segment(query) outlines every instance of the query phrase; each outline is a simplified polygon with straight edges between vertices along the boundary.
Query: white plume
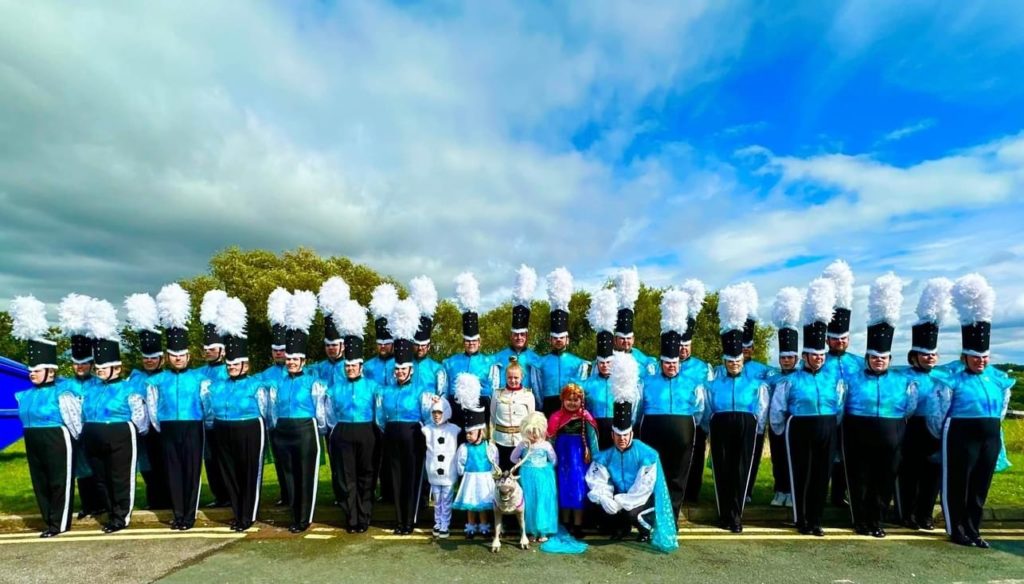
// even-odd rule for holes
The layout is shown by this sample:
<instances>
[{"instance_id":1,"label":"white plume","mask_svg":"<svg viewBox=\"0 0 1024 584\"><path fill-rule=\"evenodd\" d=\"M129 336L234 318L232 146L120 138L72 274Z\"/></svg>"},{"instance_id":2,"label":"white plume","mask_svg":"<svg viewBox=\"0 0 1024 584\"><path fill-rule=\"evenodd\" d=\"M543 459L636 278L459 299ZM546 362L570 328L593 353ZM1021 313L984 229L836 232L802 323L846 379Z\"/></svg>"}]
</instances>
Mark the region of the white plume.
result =
<instances>
[{"instance_id":1,"label":"white plume","mask_svg":"<svg viewBox=\"0 0 1024 584\"><path fill-rule=\"evenodd\" d=\"M64 297L58 308L58 320L60 328L63 334L67 336L84 334L88 327L88 308L91 298L88 296L72 293Z\"/></svg>"},{"instance_id":2,"label":"white plume","mask_svg":"<svg viewBox=\"0 0 1024 584\"><path fill-rule=\"evenodd\" d=\"M512 296L513 304L527 307L529 308L537 287L538 277L536 272L532 267L522 264L516 272L516 278Z\"/></svg>"},{"instance_id":3,"label":"white plume","mask_svg":"<svg viewBox=\"0 0 1024 584\"><path fill-rule=\"evenodd\" d=\"M940 327L950 305L953 282L946 277L936 277L928 280L921 294L916 311L919 323L928 322L933 322Z\"/></svg>"},{"instance_id":4,"label":"white plume","mask_svg":"<svg viewBox=\"0 0 1024 584\"><path fill-rule=\"evenodd\" d=\"M25 340L43 339L48 330L45 305L33 296L17 296L10 303L9 310L13 321L12 334L16 339Z\"/></svg>"},{"instance_id":5,"label":"white plume","mask_svg":"<svg viewBox=\"0 0 1024 584\"><path fill-rule=\"evenodd\" d=\"M388 318L388 327L395 339L413 339L419 327L420 312L414 301L410 299L405 299L397 302Z\"/></svg>"},{"instance_id":6,"label":"white plume","mask_svg":"<svg viewBox=\"0 0 1024 584\"><path fill-rule=\"evenodd\" d=\"M350 299L342 304L341 308L332 315L335 325L341 335L346 336L357 336L362 337L365 328L367 316L367 309L354 300Z\"/></svg>"},{"instance_id":7,"label":"white plume","mask_svg":"<svg viewBox=\"0 0 1024 584\"><path fill-rule=\"evenodd\" d=\"M156 302L150 294L138 293L127 297L123 303L128 327L137 332L145 330L157 332L159 325L159 315Z\"/></svg>"},{"instance_id":8,"label":"white plume","mask_svg":"<svg viewBox=\"0 0 1024 584\"><path fill-rule=\"evenodd\" d=\"M901 279L893 273L888 273L877 278L872 284L869 292L868 309L869 318L868 325L884 322L894 326L898 323L903 300L902 289L903 285Z\"/></svg>"},{"instance_id":9,"label":"white plume","mask_svg":"<svg viewBox=\"0 0 1024 584\"><path fill-rule=\"evenodd\" d=\"M474 275L470 272L464 272L455 277L454 281L455 285L456 303L460 312L477 312L480 304L480 292L479 285Z\"/></svg>"},{"instance_id":10,"label":"white plume","mask_svg":"<svg viewBox=\"0 0 1024 584\"><path fill-rule=\"evenodd\" d=\"M163 287L157 295L156 299L161 325L166 328L186 328L191 318L191 306L189 294L177 283L171 283Z\"/></svg>"},{"instance_id":11,"label":"white plume","mask_svg":"<svg viewBox=\"0 0 1024 584\"><path fill-rule=\"evenodd\" d=\"M225 299L218 306L217 316L215 320L218 334L242 338L246 337L247 321L247 311L246 307L242 301L235 297L230 297Z\"/></svg>"},{"instance_id":12,"label":"white plume","mask_svg":"<svg viewBox=\"0 0 1024 584\"><path fill-rule=\"evenodd\" d=\"M838 259L825 268L822 276L831 280L835 287L835 307L848 309L852 308L853 298L853 290L854 276L850 267L844 260Z\"/></svg>"},{"instance_id":13,"label":"white plume","mask_svg":"<svg viewBox=\"0 0 1024 584\"><path fill-rule=\"evenodd\" d=\"M772 307L772 319L774 326L780 329L785 328L796 328L800 325L801 307L803 300L803 296L797 288L793 287L784 287L777 294Z\"/></svg>"},{"instance_id":14,"label":"white plume","mask_svg":"<svg viewBox=\"0 0 1024 584\"><path fill-rule=\"evenodd\" d=\"M991 322L993 317L995 302L995 292L984 277L976 273L972 273L957 279L952 289L952 300L959 314L961 323L967 325L977 322Z\"/></svg>"},{"instance_id":15,"label":"white plume","mask_svg":"<svg viewBox=\"0 0 1024 584\"><path fill-rule=\"evenodd\" d=\"M706 296L706 288L703 282L697 279L687 279L680 288L689 295L688 309L689 317L696 318L703 306Z\"/></svg>"},{"instance_id":16,"label":"white plume","mask_svg":"<svg viewBox=\"0 0 1024 584\"><path fill-rule=\"evenodd\" d=\"M284 326L286 325L287 309L289 303L291 299L291 294L285 289L281 287L277 287L272 291L268 297L267 306L267 317L270 324Z\"/></svg>"},{"instance_id":17,"label":"white plume","mask_svg":"<svg viewBox=\"0 0 1024 584\"><path fill-rule=\"evenodd\" d=\"M477 376L471 373L458 373L455 384L455 397L458 402L463 408L476 409L480 407L481 382Z\"/></svg>"},{"instance_id":18,"label":"white plume","mask_svg":"<svg viewBox=\"0 0 1024 584\"><path fill-rule=\"evenodd\" d=\"M615 290L618 302L618 308L633 308L639 296L640 286L640 281L637 268L635 266L620 270L615 277Z\"/></svg>"},{"instance_id":19,"label":"white plume","mask_svg":"<svg viewBox=\"0 0 1024 584\"><path fill-rule=\"evenodd\" d=\"M216 289L205 292L200 307L200 322L205 325L208 324L216 324L217 317L220 304L228 298L227 293L222 290Z\"/></svg>"},{"instance_id":20,"label":"white plume","mask_svg":"<svg viewBox=\"0 0 1024 584\"><path fill-rule=\"evenodd\" d=\"M832 319L834 312L836 291L834 282L830 279L822 277L814 280L810 283L804 302L803 317L803 324L810 324L816 322L823 322L828 323Z\"/></svg>"},{"instance_id":21,"label":"white plume","mask_svg":"<svg viewBox=\"0 0 1024 584\"><path fill-rule=\"evenodd\" d=\"M372 293L369 309L375 318L387 318L394 308L398 300L398 293L396 288L391 283L383 283L375 287Z\"/></svg>"},{"instance_id":22,"label":"white plume","mask_svg":"<svg viewBox=\"0 0 1024 584\"><path fill-rule=\"evenodd\" d=\"M637 361L630 353L622 352L614 352L612 357L609 381L614 401L619 402L627 402L637 406L640 400L639 381L639 369Z\"/></svg>"},{"instance_id":23,"label":"white plume","mask_svg":"<svg viewBox=\"0 0 1024 584\"><path fill-rule=\"evenodd\" d=\"M413 278L410 283L410 296L416 304L422 315L433 318L437 308L438 302L438 292L432 280L428 277L424 275Z\"/></svg>"},{"instance_id":24,"label":"white plume","mask_svg":"<svg viewBox=\"0 0 1024 584\"><path fill-rule=\"evenodd\" d=\"M559 267L548 274L546 278L547 284L547 293L551 311L558 309L568 311L573 291L573 278L570 272L564 267Z\"/></svg>"},{"instance_id":25,"label":"white plume","mask_svg":"<svg viewBox=\"0 0 1024 584\"><path fill-rule=\"evenodd\" d=\"M119 341L117 312L115 307L109 302L105 300L93 299L90 303L88 308L89 324L89 336L95 339L106 340Z\"/></svg>"},{"instance_id":26,"label":"white plume","mask_svg":"<svg viewBox=\"0 0 1024 584\"><path fill-rule=\"evenodd\" d=\"M742 330L749 313L748 303L750 299L750 292L744 284L729 286L719 292L718 305L718 311L720 323L720 330L723 332L731 330Z\"/></svg>"},{"instance_id":27,"label":"white plume","mask_svg":"<svg viewBox=\"0 0 1024 584\"><path fill-rule=\"evenodd\" d=\"M325 281L321 286L318 295L319 306L325 315L330 316L337 312L350 297L350 287L341 276L332 276Z\"/></svg>"},{"instance_id":28,"label":"white plume","mask_svg":"<svg viewBox=\"0 0 1024 584\"><path fill-rule=\"evenodd\" d=\"M688 326L687 317L688 319L689 296L682 290L671 289L664 292L662 296L660 305L661 313L661 333L672 331L682 334L686 332Z\"/></svg>"},{"instance_id":29,"label":"white plume","mask_svg":"<svg viewBox=\"0 0 1024 584\"><path fill-rule=\"evenodd\" d=\"M606 331L611 332L614 330L617 319L618 305L616 295L614 291L610 289L603 289L594 293L591 297L591 302L587 314L587 318L590 325L596 332Z\"/></svg>"},{"instance_id":30,"label":"white plume","mask_svg":"<svg viewBox=\"0 0 1024 584\"><path fill-rule=\"evenodd\" d=\"M293 293L287 306L286 315L286 326L290 329L308 332L317 311L317 298L313 292L304 290L298 290Z\"/></svg>"},{"instance_id":31,"label":"white plume","mask_svg":"<svg viewBox=\"0 0 1024 584\"><path fill-rule=\"evenodd\" d=\"M759 307L759 297L755 286L750 282L742 282L736 286L741 290L742 290L746 298L747 318L758 320L757 314Z\"/></svg>"}]
</instances>

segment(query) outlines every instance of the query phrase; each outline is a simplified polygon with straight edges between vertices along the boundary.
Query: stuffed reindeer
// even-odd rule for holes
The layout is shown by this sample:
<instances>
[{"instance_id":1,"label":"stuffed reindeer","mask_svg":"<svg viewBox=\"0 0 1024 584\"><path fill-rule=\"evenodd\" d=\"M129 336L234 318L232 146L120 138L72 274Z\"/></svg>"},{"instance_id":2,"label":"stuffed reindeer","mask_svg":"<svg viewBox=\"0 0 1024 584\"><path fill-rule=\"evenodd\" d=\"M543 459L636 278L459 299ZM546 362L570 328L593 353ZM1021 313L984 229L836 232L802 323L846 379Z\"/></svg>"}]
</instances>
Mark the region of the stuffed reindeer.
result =
<instances>
[{"instance_id":1,"label":"stuffed reindeer","mask_svg":"<svg viewBox=\"0 0 1024 584\"><path fill-rule=\"evenodd\" d=\"M496 553L500 550L501 544L500 539L502 528L503 515L510 514L516 514L520 530L519 547L524 550L529 550L529 541L526 530L525 521L525 500L522 489L519 483L519 477L515 472L523 461L519 462L509 471L505 472L495 471L494 528L494 535L491 546L491 552Z\"/></svg>"}]
</instances>

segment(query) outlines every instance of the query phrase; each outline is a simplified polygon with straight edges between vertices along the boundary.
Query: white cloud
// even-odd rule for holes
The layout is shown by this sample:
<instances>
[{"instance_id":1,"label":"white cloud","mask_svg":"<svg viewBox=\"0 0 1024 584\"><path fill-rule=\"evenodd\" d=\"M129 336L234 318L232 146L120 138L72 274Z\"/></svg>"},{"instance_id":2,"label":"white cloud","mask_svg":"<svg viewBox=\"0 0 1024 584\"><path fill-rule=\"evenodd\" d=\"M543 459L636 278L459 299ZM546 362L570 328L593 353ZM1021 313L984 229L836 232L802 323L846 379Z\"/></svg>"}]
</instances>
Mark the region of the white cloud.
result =
<instances>
[{"instance_id":1,"label":"white cloud","mask_svg":"<svg viewBox=\"0 0 1024 584\"><path fill-rule=\"evenodd\" d=\"M928 118L908 125L889 132L882 137L882 142L891 142L900 140L906 137L934 127L937 122L933 119Z\"/></svg>"}]
</instances>

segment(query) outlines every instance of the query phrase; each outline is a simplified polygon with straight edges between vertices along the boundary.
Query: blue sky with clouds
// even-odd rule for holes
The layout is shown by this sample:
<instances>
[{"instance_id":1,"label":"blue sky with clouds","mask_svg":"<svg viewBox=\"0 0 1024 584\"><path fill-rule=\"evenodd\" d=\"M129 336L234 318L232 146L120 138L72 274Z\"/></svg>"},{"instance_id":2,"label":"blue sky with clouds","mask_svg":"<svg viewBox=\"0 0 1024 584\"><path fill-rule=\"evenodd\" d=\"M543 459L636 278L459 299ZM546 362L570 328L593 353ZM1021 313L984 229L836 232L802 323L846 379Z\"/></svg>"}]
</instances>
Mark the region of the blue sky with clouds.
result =
<instances>
[{"instance_id":1,"label":"blue sky with clouds","mask_svg":"<svg viewBox=\"0 0 1024 584\"><path fill-rule=\"evenodd\" d=\"M996 286L999 300L993 346L998 360L1024 360L1024 246L1019 235L1024 197L1024 22L1014 2L794 2L522 3L518 2L140 3L115 6L45 2L7 4L0 28L0 196L6 215L0 227L0 306L16 294L33 293L51 303L73 290L114 299L203 271L207 257L230 244L279 250L306 244L325 254L343 254L404 280L426 272L449 294L455 273L475 270L491 303L506 298L516 265L526 261L543 273L564 263L584 288L597 286L616 266L637 264L645 281L663 287L697 276L716 288L747 278L759 287L765 317L773 294L783 285L803 286L836 256L846 258L856 271L859 315L872 279L892 269L906 281L906 326L924 279L980 271ZM954 351L959 342L952 327L942 340Z\"/></svg>"}]
</instances>

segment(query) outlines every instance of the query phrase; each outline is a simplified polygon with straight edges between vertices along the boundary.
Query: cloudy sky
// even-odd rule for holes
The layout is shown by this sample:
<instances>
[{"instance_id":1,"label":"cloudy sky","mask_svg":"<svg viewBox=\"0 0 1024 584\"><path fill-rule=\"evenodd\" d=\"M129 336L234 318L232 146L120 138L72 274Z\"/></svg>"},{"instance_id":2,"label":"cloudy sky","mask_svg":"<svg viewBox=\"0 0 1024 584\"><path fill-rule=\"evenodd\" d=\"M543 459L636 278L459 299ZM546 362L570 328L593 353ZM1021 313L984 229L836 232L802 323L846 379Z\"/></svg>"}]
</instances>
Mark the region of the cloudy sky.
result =
<instances>
[{"instance_id":1,"label":"cloudy sky","mask_svg":"<svg viewBox=\"0 0 1024 584\"><path fill-rule=\"evenodd\" d=\"M782 3L707 1L619 2L258 2L69 3L0 1L0 307L17 294L32 293L50 303L72 290L114 299L205 271L209 256L230 245L282 250L305 244L324 254L342 254L403 280L425 272L448 294L456 272L473 269L492 303L504 298L520 261L544 271L565 264L583 287L594 287L617 266L638 265L645 282L665 286L698 276L715 288L747 278L759 286L764 316L779 286L804 285L836 256L849 260L858 278L859 330L869 281L892 269L905 279L907 326L924 278L978 271L991 279L999 297L993 345L996 360L1024 360L1024 75L1024 19L1014 2L905 2L881 8L869 1Z\"/></svg>"}]
</instances>

